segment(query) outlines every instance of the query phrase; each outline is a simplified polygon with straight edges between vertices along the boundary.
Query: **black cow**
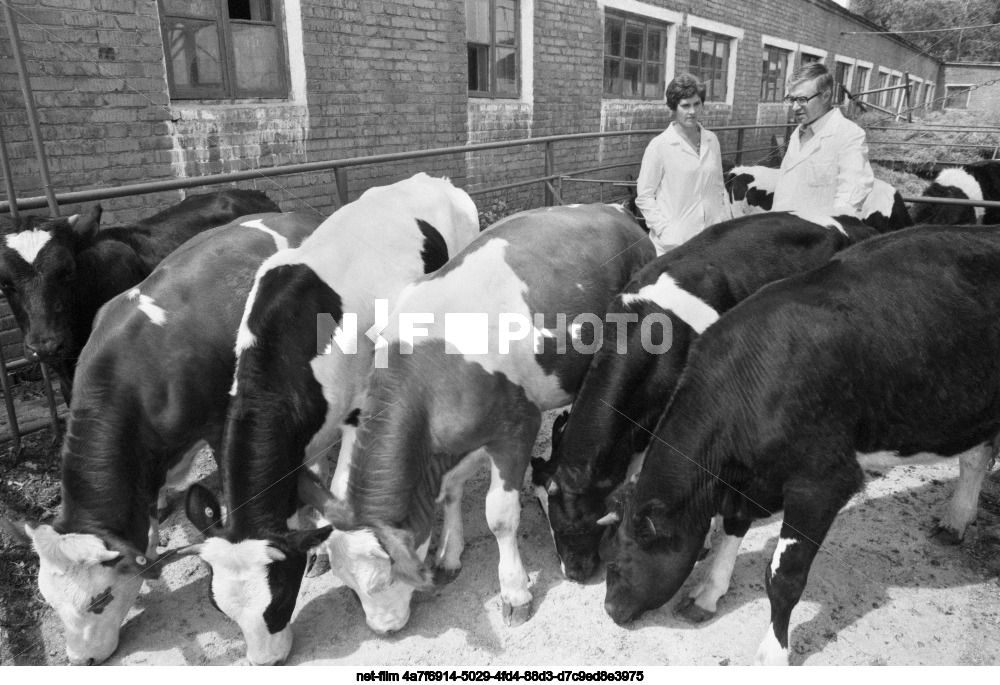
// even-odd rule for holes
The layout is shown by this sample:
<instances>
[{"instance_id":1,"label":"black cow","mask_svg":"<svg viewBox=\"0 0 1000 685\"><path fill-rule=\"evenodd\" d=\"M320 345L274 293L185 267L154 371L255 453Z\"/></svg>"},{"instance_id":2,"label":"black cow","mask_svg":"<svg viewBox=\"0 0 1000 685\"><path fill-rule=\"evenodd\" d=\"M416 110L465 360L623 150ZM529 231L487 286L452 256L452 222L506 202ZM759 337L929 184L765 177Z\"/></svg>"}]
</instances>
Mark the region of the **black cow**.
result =
<instances>
[{"instance_id":1,"label":"black cow","mask_svg":"<svg viewBox=\"0 0 1000 685\"><path fill-rule=\"evenodd\" d=\"M692 570L713 514L725 517L727 538L699 595L712 606L726 591L739 543L752 521L785 509L780 538L764 579L771 605L771 625L757 653L757 663L787 664L789 619L805 585L809 568L839 510L864 485L863 455L904 458L917 454L962 455L959 484L938 530L950 541L960 540L975 516L979 489L991 457L990 443L1000 430L1000 230L979 228L919 227L860 242L815 270L769 285L727 313L695 342L675 392L659 424L637 481L626 484L614 496L601 552L607 564L606 610L619 625L666 603L678 590Z\"/></svg>"},{"instance_id":2,"label":"black cow","mask_svg":"<svg viewBox=\"0 0 1000 685\"><path fill-rule=\"evenodd\" d=\"M86 214L41 222L36 219L25 225L0 225L0 288L8 300L24 336L24 353L28 360L53 362L68 400L75 360L90 333L93 321L102 304L143 280L162 259L195 234L251 213L280 212L280 208L259 191L229 189L192 197L132 226L99 229L101 206L96 204Z\"/></svg>"},{"instance_id":3,"label":"black cow","mask_svg":"<svg viewBox=\"0 0 1000 685\"><path fill-rule=\"evenodd\" d=\"M933 183L924 191L923 195L929 197L994 201L1000 201L1000 160L990 160L942 170ZM914 219L920 224L1000 224L1000 208L990 208L948 205L936 205L920 203L914 213Z\"/></svg>"},{"instance_id":4,"label":"black cow","mask_svg":"<svg viewBox=\"0 0 1000 685\"><path fill-rule=\"evenodd\" d=\"M140 590L143 576L158 574L161 564L154 559L158 540L155 510L158 493L165 483L184 474L203 439L218 453L233 376L236 334L254 274L265 258L282 248L298 245L324 218L318 214L256 214L192 238L161 263L144 282L106 303L95 321L93 333L80 356L62 456L62 504L56 523L26 528L40 557L39 588L64 621L68 659L75 664L101 663L117 648L120 627Z\"/></svg>"},{"instance_id":5,"label":"black cow","mask_svg":"<svg viewBox=\"0 0 1000 685\"><path fill-rule=\"evenodd\" d=\"M549 521L566 577L582 583L596 571L602 527L596 522L606 514L605 497L623 481L632 456L646 449L651 431L662 413L684 367L691 342L722 314L768 283L820 266L839 250L877 233L855 218L808 219L784 211L744 217L712 226L680 247L646 265L610 305L602 345L590 367L561 435L554 424L552 460L533 459L533 482ZM641 322L651 315L669 316L672 339L668 350L662 351L644 348ZM631 316L624 348L619 349L616 320Z\"/></svg>"}]
</instances>

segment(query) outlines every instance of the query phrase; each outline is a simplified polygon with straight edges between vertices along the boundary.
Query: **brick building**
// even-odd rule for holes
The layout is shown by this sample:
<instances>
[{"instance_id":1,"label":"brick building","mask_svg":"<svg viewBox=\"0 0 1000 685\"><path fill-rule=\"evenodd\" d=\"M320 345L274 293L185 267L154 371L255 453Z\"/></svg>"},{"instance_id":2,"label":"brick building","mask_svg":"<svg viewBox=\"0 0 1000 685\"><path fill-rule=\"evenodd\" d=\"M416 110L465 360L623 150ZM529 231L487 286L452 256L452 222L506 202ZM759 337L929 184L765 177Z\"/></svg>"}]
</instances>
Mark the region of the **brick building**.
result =
<instances>
[{"instance_id":1,"label":"brick building","mask_svg":"<svg viewBox=\"0 0 1000 685\"><path fill-rule=\"evenodd\" d=\"M943 81L945 90L943 94L946 98L943 103L944 109L959 109L992 114L1000 121L1000 67L1000 63L954 63L950 62L943 65Z\"/></svg>"},{"instance_id":2,"label":"brick building","mask_svg":"<svg viewBox=\"0 0 1000 685\"><path fill-rule=\"evenodd\" d=\"M933 102L940 64L903 40L889 35L853 35L877 27L830 0L283 0L8 0L19 29L55 191L61 192L386 153L583 132L662 129L670 119L662 98L663 87L677 72L692 71L711 84L705 122L710 126L785 122L784 76L805 60L822 60L851 91L896 84L909 73L919 102ZM448 156L350 170L350 197L370 186L421 170L448 176L473 191L542 175L545 151L532 146ZM16 194L21 198L43 194L6 26L0 33L0 118L10 151ZM336 207L333 173L316 172L239 183L266 191L287 210L310 207L327 214ZM562 142L555 147L555 167L561 171L640 160L649 135ZM180 190L104 201L106 223L133 221L181 197ZM538 184L504 194L509 203L527 207L542 202ZM567 190L574 200L594 196L592 186ZM724 152L735 147L735 134L720 136ZM875 103L893 109L890 95L871 96ZM492 198L478 196L481 207Z\"/></svg>"}]
</instances>

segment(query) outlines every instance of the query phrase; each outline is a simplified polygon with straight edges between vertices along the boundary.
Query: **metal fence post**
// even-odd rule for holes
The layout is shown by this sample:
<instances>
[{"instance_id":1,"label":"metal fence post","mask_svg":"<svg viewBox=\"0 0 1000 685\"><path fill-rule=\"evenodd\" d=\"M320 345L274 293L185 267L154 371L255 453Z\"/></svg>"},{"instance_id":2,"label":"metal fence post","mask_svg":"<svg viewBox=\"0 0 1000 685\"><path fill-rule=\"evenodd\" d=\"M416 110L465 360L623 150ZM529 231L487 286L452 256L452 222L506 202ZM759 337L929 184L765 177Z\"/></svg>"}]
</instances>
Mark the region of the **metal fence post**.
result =
<instances>
[{"instance_id":1,"label":"metal fence post","mask_svg":"<svg viewBox=\"0 0 1000 685\"><path fill-rule=\"evenodd\" d=\"M740 127L737 132L737 139L735 161L735 165L737 166L741 165L743 157L743 149L744 145L745 129L744 127Z\"/></svg>"},{"instance_id":2,"label":"metal fence post","mask_svg":"<svg viewBox=\"0 0 1000 685\"><path fill-rule=\"evenodd\" d=\"M544 175L550 178L554 173L555 162L554 153L554 143L548 140L545 144L545 164ZM547 180L545 188L545 206L554 206L555 200L551 185L551 180Z\"/></svg>"}]
</instances>

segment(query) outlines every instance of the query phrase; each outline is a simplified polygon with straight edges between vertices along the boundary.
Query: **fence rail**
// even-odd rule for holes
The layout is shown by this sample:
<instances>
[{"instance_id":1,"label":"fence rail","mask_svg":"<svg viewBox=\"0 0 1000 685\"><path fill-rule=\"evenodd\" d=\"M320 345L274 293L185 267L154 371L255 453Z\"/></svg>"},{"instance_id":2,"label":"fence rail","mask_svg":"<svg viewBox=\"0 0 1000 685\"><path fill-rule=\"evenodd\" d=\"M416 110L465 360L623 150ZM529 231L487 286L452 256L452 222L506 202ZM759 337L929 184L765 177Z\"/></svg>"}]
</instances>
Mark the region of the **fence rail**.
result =
<instances>
[{"instance_id":1,"label":"fence rail","mask_svg":"<svg viewBox=\"0 0 1000 685\"><path fill-rule=\"evenodd\" d=\"M100 188L60 193L48 192L42 196L0 201L0 213L49 207L53 214L56 206L168 191L319 172L333 172L333 203L341 207L349 201L349 169L451 155L463 155L483 151L541 146L543 152L544 175L470 190L470 195L480 196L538 184L543 185L546 205L562 202L563 181L578 181L574 176L639 165L639 161L598 165L566 172L556 170L556 147L558 143L630 136L655 136L662 132L662 128L621 131L609 131L559 135L509 141L502 141L284 165L189 178L146 182L112 188ZM711 129L717 133L736 132L736 147L723 153L740 165L744 154L758 152L779 153L795 125L788 123L722 126ZM19 428L9 386L7 371L26 364L21 359L7 366L0 348L0 378L12 435L0 437L0 441L13 439L15 460L20 450L20 436L47 427L42 422ZM785 137L773 136L770 146L745 148L747 132L781 130ZM906 202L951 204L1000 207L998 202L989 203L939 198L905 197ZM58 435L59 425L53 402L51 384L43 366L43 373L51 411L51 424ZM868 130L905 130L943 132L939 129L891 127L872 127ZM921 141L870 141L874 144L929 145ZM938 145L960 148L984 147L984 145L942 143ZM9 194L12 190L9 171L4 168ZM1000 128L988 128L988 132L1000 132ZM605 182L590 178L589 182Z\"/></svg>"}]
</instances>

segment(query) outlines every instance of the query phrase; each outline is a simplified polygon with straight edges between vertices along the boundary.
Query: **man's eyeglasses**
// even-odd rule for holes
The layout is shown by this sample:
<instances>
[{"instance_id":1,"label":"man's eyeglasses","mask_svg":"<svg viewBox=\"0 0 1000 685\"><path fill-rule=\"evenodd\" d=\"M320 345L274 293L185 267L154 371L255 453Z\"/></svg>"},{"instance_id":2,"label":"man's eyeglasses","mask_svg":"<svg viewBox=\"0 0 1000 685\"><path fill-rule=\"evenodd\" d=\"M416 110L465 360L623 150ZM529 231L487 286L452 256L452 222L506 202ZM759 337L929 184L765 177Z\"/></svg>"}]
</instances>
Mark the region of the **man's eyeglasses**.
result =
<instances>
[{"instance_id":1,"label":"man's eyeglasses","mask_svg":"<svg viewBox=\"0 0 1000 685\"><path fill-rule=\"evenodd\" d=\"M785 96L783 100L787 105L797 104L800 106L804 106L810 101L822 93L822 91L819 91L808 97L803 96L797 97Z\"/></svg>"}]
</instances>

